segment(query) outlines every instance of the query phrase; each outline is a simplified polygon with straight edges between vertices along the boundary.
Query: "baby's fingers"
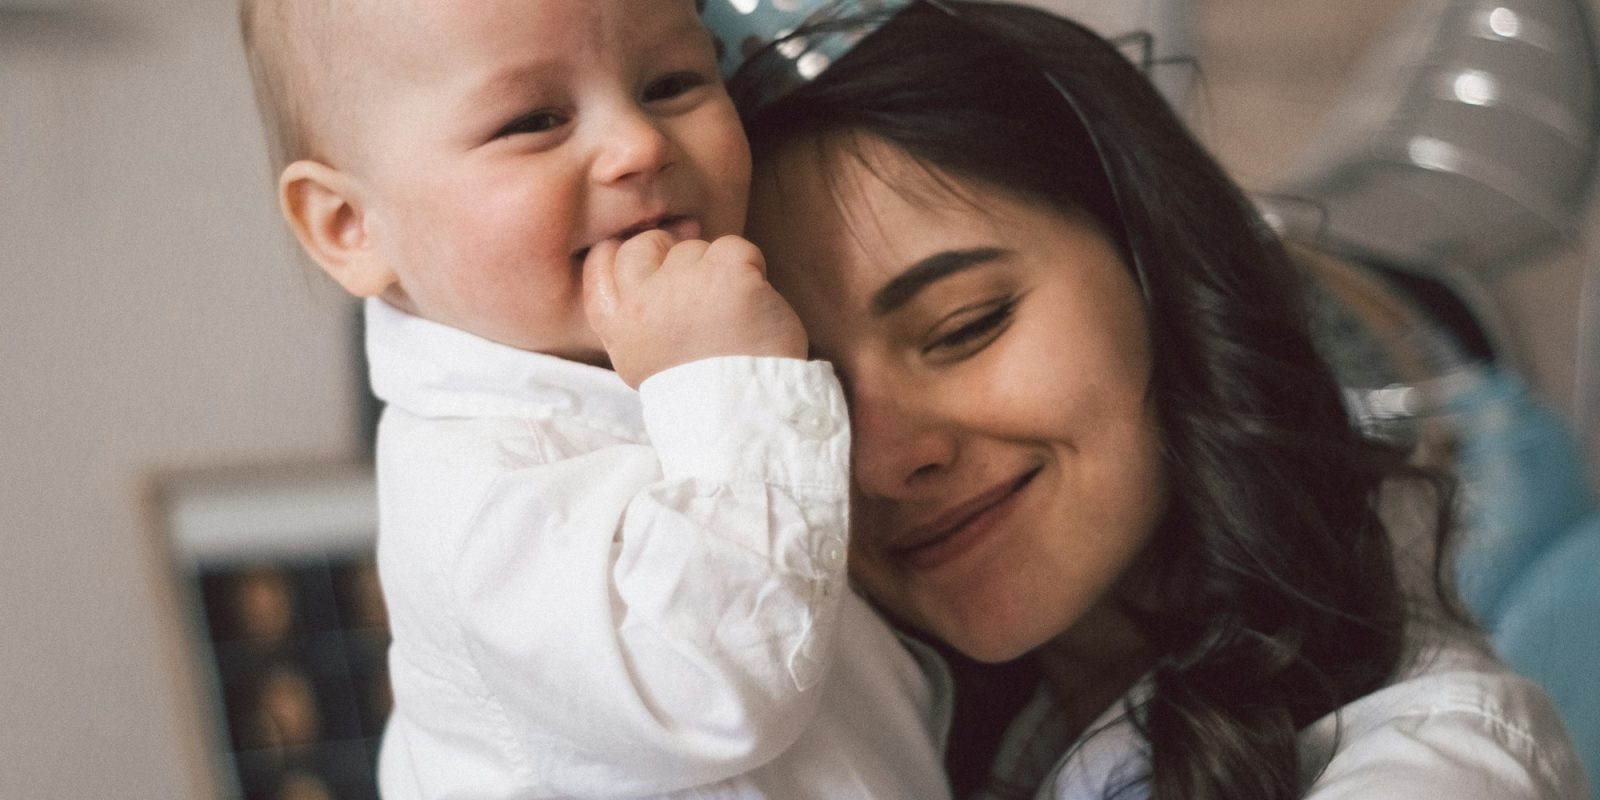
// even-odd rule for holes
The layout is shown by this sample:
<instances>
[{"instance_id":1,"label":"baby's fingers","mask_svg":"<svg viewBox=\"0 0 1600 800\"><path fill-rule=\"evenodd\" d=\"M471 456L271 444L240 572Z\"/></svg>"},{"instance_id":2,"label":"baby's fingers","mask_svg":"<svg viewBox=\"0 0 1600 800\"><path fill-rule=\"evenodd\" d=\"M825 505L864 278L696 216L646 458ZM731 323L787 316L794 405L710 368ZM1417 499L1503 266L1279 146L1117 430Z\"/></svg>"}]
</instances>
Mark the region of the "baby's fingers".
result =
<instances>
[{"instance_id":1,"label":"baby's fingers","mask_svg":"<svg viewBox=\"0 0 1600 800\"><path fill-rule=\"evenodd\" d=\"M673 237L668 232L657 229L643 232L621 243L616 253L613 274L618 293L627 294L660 268L675 244Z\"/></svg>"},{"instance_id":2,"label":"baby's fingers","mask_svg":"<svg viewBox=\"0 0 1600 800\"><path fill-rule=\"evenodd\" d=\"M584 309L591 328L597 332L601 331L607 321L615 314L618 304L618 292L615 273L619 243L612 239L595 244L586 256L582 268L582 280Z\"/></svg>"},{"instance_id":3,"label":"baby's fingers","mask_svg":"<svg viewBox=\"0 0 1600 800\"><path fill-rule=\"evenodd\" d=\"M766 265L764 256L758 247L740 236L728 235L719 238L710 244L703 257L707 260L736 269L752 269L764 278L766 274Z\"/></svg>"}]
</instances>

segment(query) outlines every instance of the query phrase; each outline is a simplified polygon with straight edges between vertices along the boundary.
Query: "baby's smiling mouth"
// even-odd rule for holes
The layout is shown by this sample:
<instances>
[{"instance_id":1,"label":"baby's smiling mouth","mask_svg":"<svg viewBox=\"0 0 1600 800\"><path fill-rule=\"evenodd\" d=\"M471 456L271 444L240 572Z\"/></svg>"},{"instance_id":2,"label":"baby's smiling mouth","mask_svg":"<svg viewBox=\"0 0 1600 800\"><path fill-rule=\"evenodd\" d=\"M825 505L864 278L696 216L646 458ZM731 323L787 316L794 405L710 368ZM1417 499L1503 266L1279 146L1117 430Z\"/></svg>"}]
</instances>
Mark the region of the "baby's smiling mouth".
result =
<instances>
[{"instance_id":1,"label":"baby's smiling mouth","mask_svg":"<svg viewBox=\"0 0 1600 800\"><path fill-rule=\"evenodd\" d=\"M701 232L699 223L686 215L668 215L637 223L601 239L597 243L613 240L623 242L646 231L658 229L666 231L673 236L675 242L700 238ZM591 244L583 247L573 253L572 258L575 265L581 266L595 245Z\"/></svg>"}]
</instances>

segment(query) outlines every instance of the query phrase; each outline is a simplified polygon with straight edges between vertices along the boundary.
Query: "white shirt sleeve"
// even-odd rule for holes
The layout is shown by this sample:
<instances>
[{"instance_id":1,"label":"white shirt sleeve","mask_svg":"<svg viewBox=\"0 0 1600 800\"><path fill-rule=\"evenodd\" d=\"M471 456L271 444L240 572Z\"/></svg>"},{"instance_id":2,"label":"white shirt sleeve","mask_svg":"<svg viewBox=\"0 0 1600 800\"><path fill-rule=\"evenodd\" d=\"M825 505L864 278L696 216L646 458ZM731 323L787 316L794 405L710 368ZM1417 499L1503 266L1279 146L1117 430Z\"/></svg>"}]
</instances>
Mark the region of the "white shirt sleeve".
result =
<instances>
[{"instance_id":1,"label":"white shirt sleeve","mask_svg":"<svg viewBox=\"0 0 1600 800\"><path fill-rule=\"evenodd\" d=\"M652 447L623 444L505 473L488 488L447 571L448 605L461 630L461 647L481 689L481 711L530 794L636 796L715 782L762 765L793 743L812 716L832 650L839 603L845 588L848 424L842 393L827 364L782 359L722 358L692 363L653 376L640 390Z\"/></svg>"}]
</instances>

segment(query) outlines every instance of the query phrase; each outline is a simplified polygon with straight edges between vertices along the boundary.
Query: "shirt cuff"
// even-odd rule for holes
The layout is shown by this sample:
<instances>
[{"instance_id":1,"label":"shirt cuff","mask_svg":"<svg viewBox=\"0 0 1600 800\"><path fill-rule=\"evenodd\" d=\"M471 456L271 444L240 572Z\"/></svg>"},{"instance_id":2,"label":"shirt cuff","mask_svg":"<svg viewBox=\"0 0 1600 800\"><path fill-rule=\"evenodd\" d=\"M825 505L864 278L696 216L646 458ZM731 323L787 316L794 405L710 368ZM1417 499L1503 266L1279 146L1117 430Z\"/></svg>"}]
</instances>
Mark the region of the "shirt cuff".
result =
<instances>
[{"instance_id":1,"label":"shirt cuff","mask_svg":"<svg viewBox=\"0 0 1600 800\"><path fill-rule=\"evenodd\" d=\"M790 487L845 491L848 483L849 423L843 392L830 363L771 357L730 356L699 360L665 370L646 379L639 388L646 428L667 478L693 477L719 481L749 480Z\"/></svg>"}]
</instances>

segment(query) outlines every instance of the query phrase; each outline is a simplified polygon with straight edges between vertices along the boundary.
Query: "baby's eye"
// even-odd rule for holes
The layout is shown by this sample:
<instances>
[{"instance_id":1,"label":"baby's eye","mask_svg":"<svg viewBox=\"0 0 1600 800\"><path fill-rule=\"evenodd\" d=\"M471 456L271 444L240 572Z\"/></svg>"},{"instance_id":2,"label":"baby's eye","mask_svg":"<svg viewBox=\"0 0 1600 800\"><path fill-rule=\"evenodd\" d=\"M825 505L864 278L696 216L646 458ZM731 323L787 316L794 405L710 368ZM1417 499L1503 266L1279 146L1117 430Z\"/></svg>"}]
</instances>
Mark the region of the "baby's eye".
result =
<instances>
[{"instance_id":1,"label":"baby's eye","mask_svg":"<svg viewBox=\"0 0 1600 800\"><path fill-rule=\"evenodd\" d=\"M958 325L955 329L939 336L923 348L924 354L937 356L941 358L957 358L977 352L994 340L1006 328L1013 318L1016 302L1016 298L1009 298L986 310L978 312L978 316Z\"/></svg>"},{"instance_id":2,"label":"baby's eye","mask_svg":"<svg viewBox=\"0 0 1600 800\"><path fill-rule=\"evenodd\" d=\"M709 83L709 78L698 73L690 72L681 72L667 75L652 82L647 86L642 94L642 100L647 103L673 99Z\"/></svg>"},{"instance_id":3,"label":"baby's eye","mask_svg":"<svg viewBox=\"0 0 1600 800\"><path fill-rule=\"evenodd\" d=\"M506 125L497 132L494 138L498 139L521 134L542 133L556 129L566 122L566 117L558 112L549 110L539 110L519 117Z\"/></svg>"}]
</instances>

